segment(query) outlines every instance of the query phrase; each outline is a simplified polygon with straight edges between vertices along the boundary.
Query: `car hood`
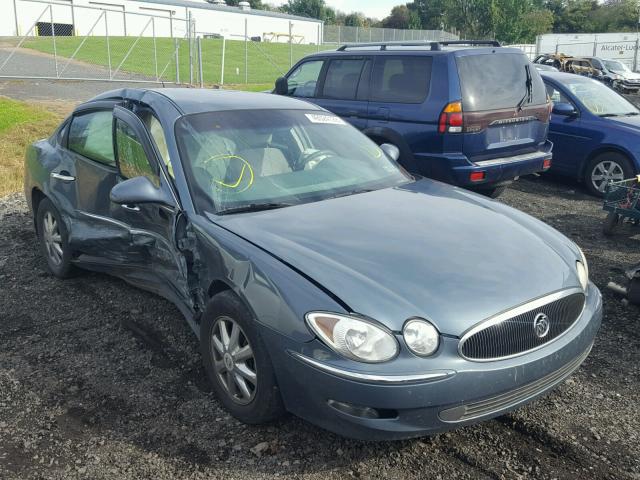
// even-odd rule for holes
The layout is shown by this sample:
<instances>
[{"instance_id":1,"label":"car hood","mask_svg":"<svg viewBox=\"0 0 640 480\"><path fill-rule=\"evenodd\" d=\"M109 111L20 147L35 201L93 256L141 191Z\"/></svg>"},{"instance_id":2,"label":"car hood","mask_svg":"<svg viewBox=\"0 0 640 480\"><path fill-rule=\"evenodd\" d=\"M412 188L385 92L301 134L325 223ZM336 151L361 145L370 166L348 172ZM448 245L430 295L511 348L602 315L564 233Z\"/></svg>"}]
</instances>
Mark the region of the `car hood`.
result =
<instances>
[{"instance_id":1,"label":"car hood","mask_svg":"<svg viewBox=\"0 0 640 480\"><path fill-rule=\"evenodd\" d=\"M625 79L630 80L635 80L640 79L640 74L635 72L618 71L614 71L614 73L621 76Z\"/></svg>"},{"instance_id":2,"label":"car hood","mask_svg":"<svg viewBox=\"0 0 640 480\"><path fill-rule=\"evenodd\" d=\"M575 270L575 262L579 255L573 243L547 225L502 204L454 187L428 180L422 180L408 185L269 211L215 217L215 222L275 256L329 290L353 311L376 319L395 331L400 331L407 318L420 317L431 320L442 333L458 336L481 320L530 300L558 290L579 285Z\"/></svg>"},{"instance_id":3,"label":"car hood","mask_svg":"<svg viewBox=\"0 0 640 480\"><path fill-rule=\"evenodd\" d=\"M640 129L640 115L635 116L611 117L605 119L625 129L637 130Z\"/></svg>"}]
</instances>

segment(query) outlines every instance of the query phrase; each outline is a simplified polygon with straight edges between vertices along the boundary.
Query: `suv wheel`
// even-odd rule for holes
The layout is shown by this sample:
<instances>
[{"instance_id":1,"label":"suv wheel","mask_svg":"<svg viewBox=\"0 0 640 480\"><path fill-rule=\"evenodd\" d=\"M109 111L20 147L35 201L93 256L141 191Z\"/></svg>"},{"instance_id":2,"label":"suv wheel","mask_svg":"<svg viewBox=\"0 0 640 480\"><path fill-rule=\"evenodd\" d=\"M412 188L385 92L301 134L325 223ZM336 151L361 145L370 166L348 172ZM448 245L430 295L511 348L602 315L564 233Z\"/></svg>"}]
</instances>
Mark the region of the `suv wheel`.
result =
<instances>
[{"instance_id":1,"label":"suv wheel","mask_svg":"<svg viewBox=\"0 0 640 480\"><path fill-rule=\"evenodd\" d=\"M585 170L584 179L585 185L588 191L593 195L600 197L604 195L606 185L610 182L615 182L630 178L634 175L634 170L629 160L622 154L615 152L605 152L593 158L588 164Z\"/></svg>"},{"instance_id":2,"label":"suv wheel","mask_svg":"<svg viewBox=\"0 0 640 480\"><path fill-rule=\"evenodd\" d=\"M212 298L207 305L201 325L201 351L205 368L216 395L225 408L237 419L247 424L257 424L275 420L284 413L284 409L272 365L265 346L260 336L250 313L237 296L228 290Z\"/></svg>"}]
</instances>

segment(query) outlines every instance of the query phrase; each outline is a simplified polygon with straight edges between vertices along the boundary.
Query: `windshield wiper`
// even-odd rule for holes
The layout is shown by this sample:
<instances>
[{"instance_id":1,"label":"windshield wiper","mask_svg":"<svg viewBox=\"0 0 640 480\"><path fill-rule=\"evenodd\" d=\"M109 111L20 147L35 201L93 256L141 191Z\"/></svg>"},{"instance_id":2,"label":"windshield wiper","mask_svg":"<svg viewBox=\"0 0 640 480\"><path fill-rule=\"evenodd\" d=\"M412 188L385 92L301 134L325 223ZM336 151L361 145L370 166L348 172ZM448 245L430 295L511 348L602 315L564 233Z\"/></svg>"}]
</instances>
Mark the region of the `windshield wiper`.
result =
<instances>
[{"instance_id":1,"label":"windshield wiper","mask_svg":"<svg viewBox=\"0 0 640 480\"><path fill-rule=\"evenodd\" d=\"M598 116L602 118L611 117L633 116L635 116L640 115L640 112L626 112L624 113L609 113L599 114Z\"/></svg>"},{"instance_id":2,"label":"windshield wiper","mask_svg":"<svg viewBox=\"0 0 640 480\"><path fill-rule=\"evenodd\" d=\"M270 202L266 203L252 203L236 207L232 207L215 212L219 215L224 215L238 213L256 212L259 211L270 210L288 207L295 205L291 203L281 203Z\"/></svg>"},{"instance_id":3,"label":"windshield wiper","mask_svg":"<svg viewBox=\"0 0 640 480\"><path fill-rule=\"evenodd\" d=\"M354 189L356 190L352 190L334 195L326 198L329 199L338 198L348 196L364 193L366 193L374 191L373 189Z\"/></svg>"},{"instance_id":4,"label":"windshield wiper","mask_svg":"<svg viewBox=\"0 0 640 480\"><path fill-rule=\"evenodd\" d=\"M522 99L518 103L516 108L518 112L522 110L523 105L526 103L530 103L532 99L532 79L529 65L525 65L526 79L525 85L526 87L526 92Z\"/></svg>"}]
</instances>

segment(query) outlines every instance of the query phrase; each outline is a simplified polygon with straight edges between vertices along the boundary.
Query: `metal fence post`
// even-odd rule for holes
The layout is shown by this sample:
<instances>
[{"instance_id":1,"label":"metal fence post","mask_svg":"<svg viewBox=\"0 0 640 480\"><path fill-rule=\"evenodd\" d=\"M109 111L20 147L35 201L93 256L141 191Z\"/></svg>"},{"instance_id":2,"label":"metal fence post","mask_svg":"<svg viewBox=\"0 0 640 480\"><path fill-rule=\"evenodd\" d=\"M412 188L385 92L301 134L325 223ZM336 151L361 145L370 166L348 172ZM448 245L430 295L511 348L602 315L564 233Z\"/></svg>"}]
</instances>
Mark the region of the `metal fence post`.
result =
<instances>
[{"instance_id":1,"label":"metal fence post","mask_svg":"<svg viewBox=\"0 0 640 480\"><path fill-rule=\"evenodd\" d=\"M155 21L155 17L152 17L152 36L153 40L154 58L155 71L156 81L159 81L158 70L157 46L156 38Z\"/></svg>"},{"instance_id":2,"label":"metal fence post","mask_svg":"<svg viewBox=\"0 0 640 480\"><path fill-rule=\"evenodd\" d=\"M638 66L638 56L640 44L640 38L637 38L635 44L634 58L633 65L633 71L636 71Z\"/></svg>"},{"instance_id":3,"label":"metal fence post","mask_svg":"<svg viewBox=\"0 0 640 480\"><path fill-rule=\"evenodd\" d=\"M188 16L188 36L189 58L189 84L193 84L193 55L192 40L193 42L192 35L192 14L189 9Z\"/></svg>"},{"instance_id":4,"label":"metal fence post","mask_svg":"<svg viewBox=\"0 0 640 480\"><path fill-rule=\"evenodd\" d=\"M220 84L224 86L224 79L225 59L226 39L227 38L223 36L222 46L221 67L221 71Z\"/></svg>"},{"instance_id":5,"label":"metal fence post","mask_svg":"<svg viewBox=\"0 0 640 480\"><path fill-rule=\"evenodd\" d=\"M53 16L52 6L50 3L49 7L50 13L51 29L51 33L53 41L54 61L55 64L56 78L59 78L58 68L57 53L56 41L55 32L55 28Z\"/></svg>"},{"instance_id":6,"label":"metal fence post","mask_svg":"<svg viewBox=\"0 0 640 480\"><path fill-rule=\"evenodd\" d=\"M72 28L72 35L75 36L76 34L76 27L75 16L74 5L73 0L70 5L71 12Z\"/></svg>"},{"instance_id":7,"label":"metal fence post","mask_svg":"<svg viewBox=\"0 0 640 480\"><path fill-rule=\"evenodd\" d=\"M178 39L174 37L175 55L175 60L176 70L175 74L176 76L176 84L180 84L180 74L179 53L179 46Z\"/></svg>"},{"instance_id":8,"label":"metal fence post","mask_svg":"<svg viewBox=\"0 0 640 480\"><path fill-rule=\"evenodd\" d=\"M112 77L112 64L111 57L110 44L108 24L108 14L106 10L104 11L105 29L105 35L107 51L108 66L109 72L109 78L111 81Z\"/></svg>"},{"instance_id":9,"label":"metal fence post","mask_svg":"<svg viewBox=\"0 0 640 480\"><path fill-rule=\"evenodd\" d=\"M339 44L343 43L341 41L341 27L342 26L338 25L338 44Z\"/></svg>"},{"instance_id":10,"label":"metal fence post","mask_svg":"<svg viewBox=\"0 0 640 480\"><path fill-rule=\"evenodd\" d=\"M14 11L15 31L16 32L15 35L17 36L21 35L19 33L19 26L17 10L17 0L13 0Z\"/></svg>"},{"instance_id":11,"label":"metal fence post","mask_svg":"<svg viewBox=\"0 0 640 480\"><path fill-rule=\"evenodd\" d=\"M202 88L204 84L203 69L202 52L201 43L201 39L198 35L196 38L198 54L198 61L199 79L199 83L201 88Z\"/></svg>"},{"instance_id":12,"label":"metal fence post","mask_svg":"<svg viewBox=\"0 0 640 480\"><path fill-rule=\"evenodd\" d=\"M244 25L245 46L244 53L245 57L244 60L245 80L245 84L248 84L248 20L245 16Z\"/></svg>"},{"instance_id":13,"label":"metal fence post","mask_svg":"<svg viewBox=\"0 0 640 480\"><path fill-rule=\"evenodd\" d=\"M318 23L317 30L317 50L319 53L320 49L321 37L321 31L320 33L321 27L320 23L319 25Z\"/></svg>"},{"instance_id":14,"label":"metal fence post","mask_svg":"<svg viewBox=\"0 0 640 480\"><path fill-rule=\"evenodd\" d=\"M292 37L293 25L291 21L289 21L289 43L290 69L293 65L293 42Z\"/></svg>"}]
</instances>

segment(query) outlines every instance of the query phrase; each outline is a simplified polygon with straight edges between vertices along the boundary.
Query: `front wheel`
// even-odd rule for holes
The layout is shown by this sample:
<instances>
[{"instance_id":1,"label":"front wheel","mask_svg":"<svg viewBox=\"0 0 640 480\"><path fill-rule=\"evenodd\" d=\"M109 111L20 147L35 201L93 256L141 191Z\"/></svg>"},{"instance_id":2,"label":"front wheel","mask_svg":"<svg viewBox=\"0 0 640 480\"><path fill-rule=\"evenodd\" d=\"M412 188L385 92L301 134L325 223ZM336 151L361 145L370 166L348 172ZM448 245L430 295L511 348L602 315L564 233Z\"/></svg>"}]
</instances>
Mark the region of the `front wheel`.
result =
<instances>
[{"instance_id":1,"label":"front wheel","mask_svg":"<svg viewBox=\"0 0 640 480\"><path fill-rule=\"evenodd\" d=\"M71 264L72 254L68 244L68 232L60 214L52 202L48 198L44 198L39 204L36 215L36 223L38 236L41 250L47 262L48 267L52 274L59 278L66 278L70 276L74 273L74 266Z\"/></svg>"},{"instance_id":2,"label":"front wheel","mask_svg":"<svg viewBox=\"0 0 640 480\"><path fill-rule=\"evenodd\" d=\"M634 176L634 170L630 161L622 154L615 152L605 152L593 158L588 164L585 170L584 179L585 185L588 191L593 195L600 197L604 196L605 189L608 183L620 181Z\"/></svg>"},{"instance_id":3,"label":"front wheel","mask_svg":"<svg viewBox=\"0 0 640 480\"><path fill-rule=\"evenodd\" d=\"M201 351L205 368L216 395L226 409L237 419L247 424L259 424L275 420L285 412L271 362L266 348L250 313L237 296L228 290L217 295L210 300L205 311L201 326Z\"/></svg>"}]
</instances>

